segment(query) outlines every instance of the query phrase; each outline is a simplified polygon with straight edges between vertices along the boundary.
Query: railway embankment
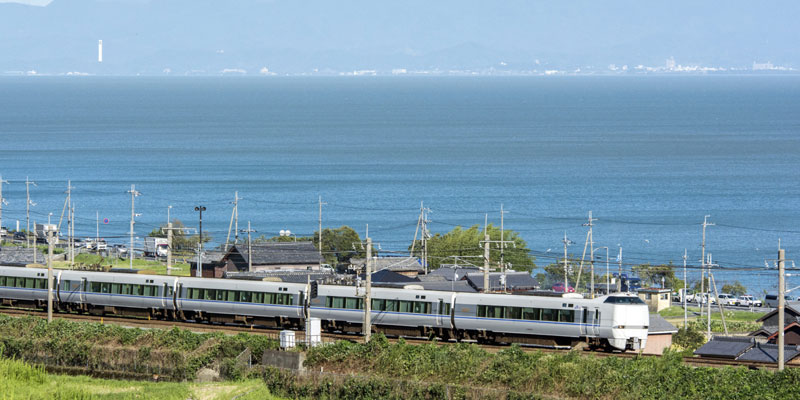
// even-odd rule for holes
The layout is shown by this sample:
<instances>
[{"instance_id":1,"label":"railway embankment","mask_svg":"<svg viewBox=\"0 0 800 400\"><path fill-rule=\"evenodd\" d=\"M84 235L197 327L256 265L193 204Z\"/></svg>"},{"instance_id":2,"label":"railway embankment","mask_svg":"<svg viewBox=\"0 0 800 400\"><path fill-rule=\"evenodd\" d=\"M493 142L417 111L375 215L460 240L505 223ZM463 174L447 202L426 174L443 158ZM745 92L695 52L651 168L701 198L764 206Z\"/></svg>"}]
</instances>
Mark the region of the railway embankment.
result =
<instances>
[{"instance_id":1,"label":"railway embankment","mask_svg":"<svg viewBox=\"0 0 800 400\"><path fill-rule=\"evenodd\" d=\"M698 367L685 362L683 353L669 351L664 357L604 356L578 351L565 352L539 351L512 346L490 351L475 344L455 343L443 345L434 342L421 344L403 340L390 341L378 334L368 343L340 341L305 351L304 372L262 365L262 353L277 349L278 342L259 333L196 333L182 328L160 329L129 328L108 324L78 322L58 319L49 324L41 318L0 316L0 352L2 356L45 366L50 371L131 378L181 381L195 379L201 370L213 369L219 371L220 379L231 381L258 376L269 393L286 398L384 398L467 399L490 398L521 399L537 398L646 399L681 398L800 398L800 367L778 372L766 369L728 366L719 368ZM242 364L242 355L249 351L254 355Z\"/></svg>"}]
</instances>

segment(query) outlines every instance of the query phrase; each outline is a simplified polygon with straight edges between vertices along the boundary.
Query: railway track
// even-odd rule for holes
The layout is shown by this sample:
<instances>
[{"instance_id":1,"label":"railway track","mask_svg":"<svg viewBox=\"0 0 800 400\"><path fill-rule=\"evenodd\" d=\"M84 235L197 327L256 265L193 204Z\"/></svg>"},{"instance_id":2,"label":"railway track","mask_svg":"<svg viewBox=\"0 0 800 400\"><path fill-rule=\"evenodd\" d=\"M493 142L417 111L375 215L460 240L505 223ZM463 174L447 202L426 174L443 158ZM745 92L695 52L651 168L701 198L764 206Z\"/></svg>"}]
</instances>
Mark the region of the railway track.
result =
<instances>
[{"instance_id":1,"label":"railway track","mask_svg":"<svg viewBox=\"0 0 800 400\"><path fill-rule=\"evenodd\" d=\"M200 333L222 332L232 334L245 332L263 335L279 341L279 329L253 325L249 326L203 323L109 316L100 316L88 314L56 313L53 317L67 320L87 322L108 323L128 327L134 327L147 329L154 328L168 329L174 327L178 327ZM742 366L752 369L760 369L777 370L777 365L773 363L692 357L684 357L683 361L688 365L699 367L733 367ZM623 358L646 357L661 357L657 355L641 354L634 352L608 353L584 349L581 355L589 355L597 357L618 357ZM27 316L46 318L48 314L44 311L14 308L0 308L0 314L18 317ZM364 341L362 335L324 332L322 336L323 343L344 340L354 342ZM546 353L563 354L573 350L526 346L522 345L521 349L527 352L538 351ZM415 344L429 344L446 345L456 342L440 341L433 342L424 338L402 338L405 342ZM509 347L509 345L476 344L481 348L493 354ZM297 342L305 342L305 331L297 330L294 335ZM800 365L786 364L786 368L796 368ZM389 342L396 342L398 338L389 338Z\"/></svg>"}]
</instances>

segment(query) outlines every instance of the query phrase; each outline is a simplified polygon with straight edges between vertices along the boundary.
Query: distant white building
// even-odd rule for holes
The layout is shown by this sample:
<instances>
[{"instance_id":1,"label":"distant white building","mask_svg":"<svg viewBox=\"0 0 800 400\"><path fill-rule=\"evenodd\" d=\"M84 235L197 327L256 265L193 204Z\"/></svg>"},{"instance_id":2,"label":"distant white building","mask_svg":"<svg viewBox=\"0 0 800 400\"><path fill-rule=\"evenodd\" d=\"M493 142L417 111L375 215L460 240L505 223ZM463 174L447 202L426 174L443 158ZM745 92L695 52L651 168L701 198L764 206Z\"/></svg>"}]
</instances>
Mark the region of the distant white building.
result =
<instances>
[{"instance_id":1,"label":"distant white building","mask_svg":"<svg viewBox=\"0 0 800 400\"><path fill-rule=\"evenodd\" d=\"M98 45L98 62L101 63L102 63L103 59L103 41L101 40L99 40Z\"/></svg>"},{"instance_id":2,"label":"distant white building","mask_svg":"<svg viewBox=\"0 0 800 400\"><path fill-rule=\"evenodd\" d=\"M674 58L674 57L671 56L670 58L666 60L666 69L669 70L674 70L676 67L676 62Z\"/></svg>"},{"instance_id":3,"label":"distant white building","mask_svg":"<svg viewBox=\"0 0 800 400\"><path fill-rule=\"evenodd\" d=\"M759 63L753 62L752 70L756 71L759 70L771 70L776 69L772 63L768 61L769 62L763 63Z\"/></svg>"}]
</instances>

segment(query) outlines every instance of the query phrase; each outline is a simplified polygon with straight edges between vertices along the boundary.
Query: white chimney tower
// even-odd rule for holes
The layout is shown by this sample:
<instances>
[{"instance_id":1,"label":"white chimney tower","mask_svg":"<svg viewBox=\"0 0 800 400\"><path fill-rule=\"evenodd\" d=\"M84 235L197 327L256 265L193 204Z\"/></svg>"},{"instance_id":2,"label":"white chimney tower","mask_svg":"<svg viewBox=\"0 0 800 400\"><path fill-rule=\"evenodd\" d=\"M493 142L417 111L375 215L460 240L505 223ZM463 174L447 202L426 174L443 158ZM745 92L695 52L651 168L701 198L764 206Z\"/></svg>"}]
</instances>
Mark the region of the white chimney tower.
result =
<instances>
[{"instance_id":1,"label":"white chimney tower","mask_svg":"<svg viewBox=\"0 0 800 400\"><path fill-rule=\"evenodd\" d=\"M103 51L103 41L101 40L99 40L98 47L98 62L101 63L102 63Z\"/></svg>"}]
</instances>

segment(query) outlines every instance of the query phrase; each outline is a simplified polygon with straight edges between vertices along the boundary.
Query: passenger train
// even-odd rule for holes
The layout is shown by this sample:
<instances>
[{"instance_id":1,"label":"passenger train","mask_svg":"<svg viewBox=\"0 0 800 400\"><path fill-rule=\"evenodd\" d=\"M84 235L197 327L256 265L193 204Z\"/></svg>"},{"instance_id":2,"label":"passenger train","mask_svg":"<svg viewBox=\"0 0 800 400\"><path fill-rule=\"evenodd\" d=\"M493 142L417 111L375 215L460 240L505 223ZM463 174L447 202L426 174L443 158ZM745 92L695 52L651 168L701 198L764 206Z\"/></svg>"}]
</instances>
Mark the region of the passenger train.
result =
<instances>
[{"instance_id":1,"label":"passenger train","mask_svg":"<svg viewBox=\"0 0 800 400\"><path fill-rule=\"evenodd\" d=\"M483 343L519 343L550 346L572 346L584 341L592 347L613 350L639 350L645 346L649 321L648 308L637 296L622 293L588 299L572 294L553 296L465 293L441 291L373 287L371 291L371 316L373 330L390 336L435 337L444 340L473 340ZM55 270L54 275L54 307L57 311L195 321L244 324L270 327L300 329L307 314L321 320L322 329L331 332L360 332L364 316L363 289L350 286L318 285L318 296L308 301L309 285L291 283L62 270ZM43 269L0 266L0 303L5 306L45 308L47 300L47 271Z\"/></svg>"}]
</instances>

